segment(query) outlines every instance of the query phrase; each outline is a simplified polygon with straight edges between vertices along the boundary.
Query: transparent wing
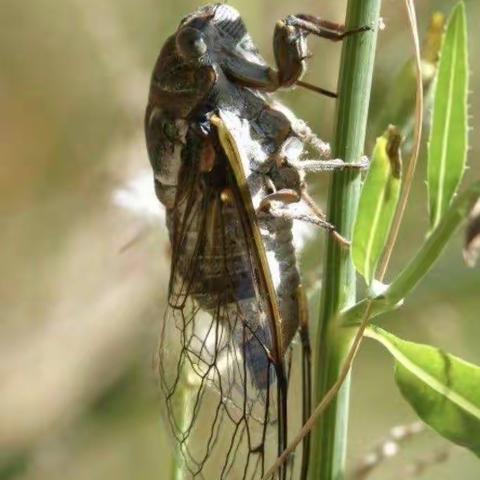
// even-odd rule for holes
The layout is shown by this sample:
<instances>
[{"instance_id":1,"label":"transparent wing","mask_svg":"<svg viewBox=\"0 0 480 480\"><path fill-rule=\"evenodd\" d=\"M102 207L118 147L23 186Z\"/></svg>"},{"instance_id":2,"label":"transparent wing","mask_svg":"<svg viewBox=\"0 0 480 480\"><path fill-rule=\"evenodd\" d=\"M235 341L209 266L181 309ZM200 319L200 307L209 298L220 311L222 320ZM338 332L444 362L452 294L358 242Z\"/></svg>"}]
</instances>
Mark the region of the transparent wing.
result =
<instances>
[{"instance_id":1,"label":"transparent wing","mask_svg":"<svg viewBox=\"0 0 480 480\"><path fill-rule=\"evenodd\" d=\"M177 442L179 455L184 468L192 478L221 479L259 479L277 455L285 425L286 385L282 363L275 362L271 315L267 293L248 228L248 220L225 155L218 145L211 145L190 134L187 142L175 205L169 213L169 219L173 253L168 306L164 319L158 356L158 365L168 418Z\"/></svg>"}]
</instances>

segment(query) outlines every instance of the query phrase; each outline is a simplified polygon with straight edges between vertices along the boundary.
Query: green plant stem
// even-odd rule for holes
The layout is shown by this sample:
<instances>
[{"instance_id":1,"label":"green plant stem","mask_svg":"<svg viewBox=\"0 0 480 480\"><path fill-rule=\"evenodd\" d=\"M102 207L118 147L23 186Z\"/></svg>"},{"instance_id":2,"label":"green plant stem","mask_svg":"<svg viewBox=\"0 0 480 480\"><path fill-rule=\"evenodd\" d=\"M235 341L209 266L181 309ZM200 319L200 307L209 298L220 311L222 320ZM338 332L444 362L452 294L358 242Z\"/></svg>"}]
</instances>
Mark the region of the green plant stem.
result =
<instances>
[{"instance_id":1,"label":"green plant stem","mask_svg":"<svg viewBox=\"0 0 480 480\"><path fill-rule=\"evenodd\" d=\"M349 162L358 162L363 153L373 68L379 13L381 0L348 0L346 23L347 30L364 25L371 25L373 30L348 37L343 45L339 86L339 101L337 107L335 140L333 146L335 156ZM334 238L330 237L327 244L320 323L316 345L315 363L318 373L314 388L314 404L319 403L338 377L343 363L351 345L353 336L350 329L341 331L338 321L338 313L355 302L355 274L349 251L340 245ZM341 480L344 476L349 396L349 381L348 378L313 432L310 471L310 479L315 480ZM329 192L329 219L343 236L350 239L359 197L360 181L358 172L352 170L334 174Z\"/></svg>"}]
</instances>

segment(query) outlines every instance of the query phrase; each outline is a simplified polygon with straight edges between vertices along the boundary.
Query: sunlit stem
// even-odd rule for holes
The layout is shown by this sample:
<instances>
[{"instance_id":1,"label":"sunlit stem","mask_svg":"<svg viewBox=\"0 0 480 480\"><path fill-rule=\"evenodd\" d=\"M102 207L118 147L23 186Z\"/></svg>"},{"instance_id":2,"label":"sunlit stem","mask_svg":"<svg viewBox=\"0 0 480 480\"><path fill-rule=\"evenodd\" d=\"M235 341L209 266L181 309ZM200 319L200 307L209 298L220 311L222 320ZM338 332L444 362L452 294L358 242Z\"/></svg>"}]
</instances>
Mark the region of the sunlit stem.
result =
<instances>
[{"instance_id":1,"label":"sunlit stem","mask_svg":"<svg viewBox=\"0 0 480 480\"><path fill-rule=\"evenodd\" d=\"M376 40L376 34L381 0L348 0L346 23L347 31L363 25L370 25L373 30L348 37L343 44L336 122L336 129L333 152L335 157L341 158L347 162L358 162L363 154ZM330 236L326 254L320 322L315 347L315 362L316 374L314 390L314 405L318 404L337 379L352 342L352 332L341 329L338 323L338 312L355 303L355 275L349 251ZM349 380L347 379L336 398L330 405L314 431L312 441L310 476L311 480L340 480L344 478L349 398ZM350 239L360 193L359 172L351 170L335 173L330 186L328 219L333 223L340 234Z\"/></svg>"}]
</instances>

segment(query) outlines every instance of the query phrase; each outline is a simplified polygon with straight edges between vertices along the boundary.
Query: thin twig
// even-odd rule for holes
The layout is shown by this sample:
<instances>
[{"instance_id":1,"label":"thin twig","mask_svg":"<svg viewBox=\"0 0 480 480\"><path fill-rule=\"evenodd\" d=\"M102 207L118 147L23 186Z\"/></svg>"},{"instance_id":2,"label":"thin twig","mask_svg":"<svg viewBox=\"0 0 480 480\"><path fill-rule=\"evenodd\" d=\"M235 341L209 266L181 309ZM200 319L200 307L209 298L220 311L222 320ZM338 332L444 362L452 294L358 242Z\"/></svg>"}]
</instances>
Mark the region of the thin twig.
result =
<instances>
[{"instance_id":1,"label":"thin twig","mask_svg":"<svg viewBox=\"0 0 480 480\"><path fill-rule=\"evenodd\" d=\"M422 68L416 16L413 0L405 0L409 20L410 24L415 54L416 84L415 123L414 138L414 143L411 157L408 166L397 210L393 222L391 231L378 270L378 277L382 281L386 273L398 236L400 228L405 212L417 164L421 144L424 103L423 99Z\"/></svg>"}]
</instances>

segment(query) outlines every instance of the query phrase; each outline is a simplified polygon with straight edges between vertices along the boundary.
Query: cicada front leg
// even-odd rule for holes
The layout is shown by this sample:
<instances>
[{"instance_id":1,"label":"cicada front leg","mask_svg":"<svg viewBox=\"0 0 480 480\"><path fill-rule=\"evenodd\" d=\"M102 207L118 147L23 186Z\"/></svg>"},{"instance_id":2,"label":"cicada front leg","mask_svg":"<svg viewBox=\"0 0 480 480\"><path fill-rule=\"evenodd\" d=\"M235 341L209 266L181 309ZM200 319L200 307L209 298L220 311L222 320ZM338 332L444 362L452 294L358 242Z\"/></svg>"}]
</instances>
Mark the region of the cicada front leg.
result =
<instances>
[{"instance_id":1,"label":"cicada front leg","mask_svg":"<svg viewBox=\"0 0 480 480\"><path fill-rule=\"evenodd\" d=\"M283 20L278 21L275 27L273 39L273 49L277 69L249 61L243 57L230 50L223 60L222 67L226 74L236 82L248 87L271 92L281 88L287 88L296 84L331 97L337 97L336 93L314 86L300 80L306 70L306 60L310 57L306 40L310 33L334 41L339 41L350 35L373 29L369 26L361 26L352 30L348 30L342 25L305 14L289 15Z\"/></svg>"},{"instance_id":2,"label":"cicada front leg","mask_svg":"<svg viewBox=\"0 0 480 480\"><path fill-rule=\"evenodd\" d=\"M336 93L302 81L301 79L306 70L306 61L310 56L307 45L307 37L311 34L333 41L339 41L350 35L365 32L373 28L366 25L347 31L343 25L309 15L299 14L289 16L277 22L273 36L273 48L275 59L276 69L248 61L232 52L227 55L222 66L227 75L242 85L260 90L272 92L281 88L286 88L296 84L325 95L336 98Z\"/></svg>"},{"instance_id":3,"label":"cicada front leg","mask_svg":"<svg viewBox=\"0 0 480 480\"><path fill-rule=\"evenodd\" d=\"M275 58L278 70L278 82L281 87L287 87L299 82L306 69L305 61L310 55L307 48L306 39L309 34L313 34L327 39L333 41L339 41L350 35L367 31L372 28L368 26L363 26L350 30L345 30L344 25L339 24L306 14L300 14L296 15L291 15L282 20L278 21L275 28L273 41ZM328 95L326 91L319 91ZM308 89L309 84L304 84Z\"/></svg>"}]
</instances>

